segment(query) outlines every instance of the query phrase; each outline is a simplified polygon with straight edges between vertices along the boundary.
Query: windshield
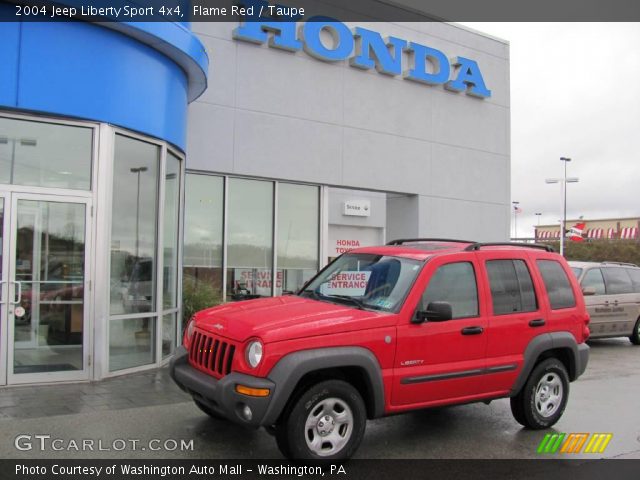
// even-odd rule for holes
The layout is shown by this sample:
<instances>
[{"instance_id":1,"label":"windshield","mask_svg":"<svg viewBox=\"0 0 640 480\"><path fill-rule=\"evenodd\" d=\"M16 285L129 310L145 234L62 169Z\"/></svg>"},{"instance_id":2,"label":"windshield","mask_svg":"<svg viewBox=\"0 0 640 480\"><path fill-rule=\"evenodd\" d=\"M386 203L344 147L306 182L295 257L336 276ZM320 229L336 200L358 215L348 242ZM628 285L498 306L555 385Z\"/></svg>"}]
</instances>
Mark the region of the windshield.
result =
<instances>
[{"instance_id":1,"label":"windshield","mask_svg":"<svg viewBox=\"0 0 640 480\"><path fill-rule=\"evenodd\" d=\"M344 304L358 308L397 312L401 307L423 264L419 261L396 257L367 254L345 254L340 257L325 270L318 274L298 295L310 297L318 300Z\"/></svg>"}]
</instances>

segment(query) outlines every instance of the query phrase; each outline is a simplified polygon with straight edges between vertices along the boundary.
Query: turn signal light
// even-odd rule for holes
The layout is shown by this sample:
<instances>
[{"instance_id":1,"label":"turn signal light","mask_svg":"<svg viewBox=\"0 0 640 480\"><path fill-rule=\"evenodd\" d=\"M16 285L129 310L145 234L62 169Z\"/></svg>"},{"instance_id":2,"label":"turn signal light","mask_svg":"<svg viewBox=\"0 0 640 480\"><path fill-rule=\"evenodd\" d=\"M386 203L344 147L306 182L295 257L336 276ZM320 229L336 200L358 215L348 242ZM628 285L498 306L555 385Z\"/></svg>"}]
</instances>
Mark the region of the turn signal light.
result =
<instances>
[{"instance_id":1,"label":"turn signal light","mask_svg":"<svg viewBox=\"0 0 640 480\"><path fill-rule=\"evenodd\" d=\"M266 397L270 395L270 390L265 388L253 388L238 384L237 384L235 388L236 392L244 395L256 397Z\"/></svg>"}]
</instances>

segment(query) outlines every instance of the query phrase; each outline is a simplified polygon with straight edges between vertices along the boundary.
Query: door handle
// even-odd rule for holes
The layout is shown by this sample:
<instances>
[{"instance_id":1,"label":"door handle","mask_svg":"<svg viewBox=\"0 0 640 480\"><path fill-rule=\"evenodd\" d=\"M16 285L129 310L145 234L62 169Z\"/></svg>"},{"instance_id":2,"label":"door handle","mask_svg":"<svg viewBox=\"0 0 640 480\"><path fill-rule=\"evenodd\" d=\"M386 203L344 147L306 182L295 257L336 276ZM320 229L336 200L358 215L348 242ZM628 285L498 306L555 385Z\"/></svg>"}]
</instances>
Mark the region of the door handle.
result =
<instances>
[{"instance_id":1,"label":"door handle","mask_svg":"<svg viewBox=\"0 0 640 480\"><path fill-rule=\"evenodd\" d=\"M545 325L545 320L543 319L536 319L530 321L529 324L530 327L540 327Z\"/></svg>"},{"instance_id":2,"label":"door handle","mask_svg":"<svg viewBox=\"0 0 640 480\"><path fill-rule=\"evenodd\" d=\"M4 281L0 281L0 305L5 304L6 302L4 298L4 289L3 285L6 283L8 283L8 281L2 280Z\"/></svg>"},{"instance_id":3,"label":"door handle","mask_svg":"<svg viewBox=\"0 0 640 480\"><path fill-rule=\"evenodd\" d=\"M480 334L483 332L483 328L479 326L475 326L471 327L466 327L461 330L461 334L464 335L475 335Z\"/></svg>"},{"instance_id":4,"label":"door handle","mask_svg":"<svg viewBox=\"0 0 640 480\"><path fill-rule=\"evenodd\" d=\"M9 303L16 305L20 304L22 297L22 289L21 282L13 281L8 282L17 286L16 290L14 292L14 301ZM17 294L17 300L15 297Z\"/></svg>"}]
</instances>

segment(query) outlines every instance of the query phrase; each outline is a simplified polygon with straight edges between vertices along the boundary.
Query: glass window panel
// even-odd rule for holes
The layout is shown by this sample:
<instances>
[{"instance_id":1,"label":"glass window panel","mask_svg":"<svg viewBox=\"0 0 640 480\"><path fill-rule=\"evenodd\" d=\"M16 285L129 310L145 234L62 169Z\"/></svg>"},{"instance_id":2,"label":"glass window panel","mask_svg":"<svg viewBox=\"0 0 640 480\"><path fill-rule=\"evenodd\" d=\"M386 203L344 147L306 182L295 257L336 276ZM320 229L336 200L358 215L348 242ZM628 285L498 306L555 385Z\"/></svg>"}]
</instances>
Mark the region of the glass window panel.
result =
<instances>
[{"instance_id":1,"label":"glass window panel","mask_svg":"<svg viewBox=\"0 0 640 480\"><path fill-rule=\"evenodd\" d=\"M604 280L602 273L600 269L589 269L585 275L581 283L582 288L591 287L595 287L595 294L600 295L604 295L606 290Z\"/></svg>"},{"instance_id":2,"label":"glass window panel","mask_svg":"<svg viewBox=\"0 0 640 480\"><path fill-rule=\"evenodd\" d=\"M520 286L514 263L512 260L493 260L485 262L491 290L494 315L500 315L521 312L523 308Z\"/></svg>"},{"instance_id":3,"label":"glass window panel","mask_svg":"<svg viewBox=\"0 0 640 480\"><path fill-rule=\"evenodd\" d=\"M109 371L115 371L149 364L155 361L155 343L156 322L155 318L137 318L133 319L114 319L109 321Z\"/></svg>"},{"instance_id":4,"label":"glass window panel","mask_svg":"<svg viewBox=\"0 0 640 480\"><path fill-rule=\"evenodd\" d=\"M277 260L279 269L276 284L276 294L292 293L298 290L316 273L318 268L319 230L319 187L281 183L278 186L278 252Z\"/></svg>"},{"instance_id":5,"label":"glass window panel","mask_svg":"<svg viewBox=\"0 0 640 480\"><path fill-rule=\"evenodd\" d=\"M607 267L602 269L602 270L606 284L606 290L607 294L620 294L633 293L633 288L631 280L626 269L619 267Z\"/></svg>"},{"instance_id":6,"label":"glass window panel","mask_svg":"<svg viewBox=\"0 0 640 480\"><path fill-rule=\"evenodd\" d=\"M15 254L15 278L21 285L21 314L15 313L14 336L14 353L13 364L15 373L26 373L83 370L84 292L85 220L85 204L20 200L17 203L17 238Z\"/></svg>"},{"instance_id":7,"label":"glass window panel","mask_svg":"<svg viewBox=\"0 0 640 480\"><path fill-rule=\"evenodd\" d=\"M176 329L177 325L176 320L178 316L174 313L163 315L162 326L162 357L163 359L174 353L176 346Z\"/></svg>"},{"instance_id":8,"label":"glass window panel","mask_svg":"<svg viewBox=\"0 0 640 480\"><path fill-rule=\"evenodd\" d=\"M160 148L154 145L116 134L113 184L114 188L112 214L110 301L110 314L136 313L155 311L155 282L156 270L158 181Z\"/></svg>"},{"instance_id":9,"label":"glass window panel","mask_svg":"<svg viewBox=\"0 0 640 480\"><path fill-rule=\"evenodd\" d=\"M271 295L271 273L273 249L272 243L273 205L273 183L269 182L234 178L229 180L228 207L228 261L227 290L230 299L237 300Z\"/></svg>"},{"instance_id":10,"label":"glass window panel","mask_svg":"<svg viewBox=\"0 0 640 480\"><path fill-rule=\"evenodd\" d=\"M536 311L538 308L537 300L533 284L530 273L525 261L521 260L515 260L513 261L516 272L520 290L522 305L522 312L529 312Z\"/></svg>"},{"instance_id":11,"label":"glass window panel","mask_svg":"<svg viewBox=\"0 0 640 480\"><path fill-rule=\"evenodd\" d=\"M164 272L163 279L163 309L177 308L177 286L178 250L180 175L180 160L174 155L168 152L166 162L164 211L163 209L164 221L163 250L164 248L163 267Z\"/></svg>"},{"instance_id":12,"label":"glass window panel","mask_svg":"<svg viewBox=\"0 0 640 480\"><path fill-rule=\"evenodd\" d=\"M471 263L467 262L460 262L444 265L439 267L432 277L427 288L422 297L422 310L427 310L428 305L433 302L448 302L452 308L453 319L473 317L478 316L478 298L477 287L474 269Z\"/></svg>"},{"instance_id":13,"label":"glass window panel","mask_svg":"<svg viewBox=\"0 0 640 480\"><path fill-rule=\"evenodd\" d=\"M0 118L0 183L9 183L19 185L89 190L91 186L92 144L92 128L71 126L5 118Z\"/></svg>"},{"instance_id":14,"label":"glass window panel","mask_svg":"<svg viewBox=\"0 0 640 480\"><path fill-rule=\"evenodd\" d=\"M552 309L572 308L576 305L573 289L565 272L560 263L556 261L546 260L538 260L537 264L543 279L545 286Z\"/></svg>"},{"instance_id":15,"label":"glass window panel","mask_svg":"<svg viewBox=\"0 0 640 480\"><path fill-rule=\"evenodd\" d=\"M184 238L183 281L183 311L184 319L188 320L193 313L200 309L219 304L222 300L222 258L223 224L224 182L223 177L193 174L187 174L185 184L185 215Z\"/></svg>"}]
</instances>

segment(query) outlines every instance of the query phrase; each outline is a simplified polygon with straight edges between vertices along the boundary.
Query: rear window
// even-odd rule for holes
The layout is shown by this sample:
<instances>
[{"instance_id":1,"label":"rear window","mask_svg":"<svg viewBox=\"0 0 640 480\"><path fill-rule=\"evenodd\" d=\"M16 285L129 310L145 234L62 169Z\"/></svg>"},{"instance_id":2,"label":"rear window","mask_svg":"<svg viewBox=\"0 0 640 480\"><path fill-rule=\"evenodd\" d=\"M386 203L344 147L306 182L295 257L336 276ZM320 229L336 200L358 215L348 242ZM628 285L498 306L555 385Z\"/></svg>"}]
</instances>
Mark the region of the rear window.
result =
<instances>
[{"instance_id":1,"label":"rear window","mask_svg":"<svg viewBox=\"0 0 640 480\"><path fill-rule=\"evenodd\" d=\"M632 283L633 289L635 293L640 293L640 269L635 269L637 268L631 269L632 268L628 269L627 270L627 274L628 273L632 281Z\"/></svg>"},{"instance_id":2,"label":"rear window","mask_svg":"<svg viewBox=\"0 0 640 480\"><path fill-rule=\"evenodd\" d=\"M559 262L551 260L538 260L537 264L543 280L548 296L552 310L553 309L573 308L576 304L575 298L571 284L564 270Z\"/></svg>"},{"instance_id":3,"label":"rear window","mask_svg":"<svg viewBox=\"0 0 640 480\"><path fill-rule=\"evenodd\" d=\"M573 272L577 279L578 278L579 278L581 274L583 269L578 267L571 267L572 272Z\"/></svg>"},{"instance_id":4,"label":"rear window","mask_svg":"<svg viewBox=\"0 0 640 480\"><path fill-rule=\"evenodd\" d=\"M492 297L494 315L501 315L522 312L529 312L537 310L537 302L530 274L525 262L522 260L491 260L486 262L486 266L489 279Z\"/></svg>"},{"instance_id":5,"label":"rear window","mask_svg":"<svg viewBox=\"0 0 640 480\"><path fill-rule=\"evenodd\" d=\"M627 269L619 267L606 267L602 269L605 281L607 294L620 294L633 293L633 288L631 279L627 273Z\"/></svg>"}]
</instances>

